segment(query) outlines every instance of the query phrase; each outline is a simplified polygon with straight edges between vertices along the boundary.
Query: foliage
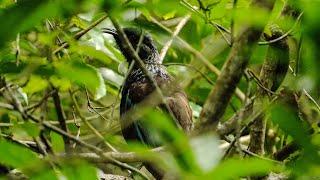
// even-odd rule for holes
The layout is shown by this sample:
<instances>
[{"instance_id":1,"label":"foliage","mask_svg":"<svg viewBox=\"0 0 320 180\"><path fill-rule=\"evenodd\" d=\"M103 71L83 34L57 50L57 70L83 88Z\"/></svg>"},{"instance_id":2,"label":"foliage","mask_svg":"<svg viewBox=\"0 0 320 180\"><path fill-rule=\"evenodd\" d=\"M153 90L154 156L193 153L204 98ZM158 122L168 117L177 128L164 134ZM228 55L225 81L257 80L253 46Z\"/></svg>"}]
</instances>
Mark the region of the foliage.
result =
<instances>
[{"instance_id":1,"label":"foliage","mask_svg":"<svg viewBox=\"0 0 320 180\"><path fill-rule=\"evenodd\" d=\"M319 39L320 33L318 9L320 3L316 0L276 0L271 12L254 5L256 1L236 0L85 0L78 1L46 0L1 0L0 9L0 102L0 176L4 178L14 177L19 178L27 177L37 179L96 179L109 176L130 177L136 179L146 178L143 171L139 170L143 161L151 162L181 179L245 179L266 177L272 173L294 179L320 178L319 135L319 96L320 78L317 67L320 67ZM219 128L187 135L178 129L167 114L148 107L140 109L149 128L166 146L163 152L152 151L144 145L136 142L125 142L120 133L119 120L119 93L128 70L128 66L111 36L102 33L102 28L113 27L108 15L119 21L122 27L134 27L146 30L154 39L160 51L172 37L177 25L188 15L192 16L182 28L167 52L163 63L186 91L193 114L194 124L201 126L202 107L208 100L210 91L215 87L218 74L212 70L212 66L222 70L234 47L231 43L235 43L245 27L264 28L263 35L255 45L249 62L244 75L236 86L248 97L245 102L235 92L219 124L230 121L235 114L240 117L234 131L221 135ZM268 53L274 43L267 42L273 40L273 27L281 30L283 36L278 41L286 39L289 47L289 69L281 86L274 92L265 94L267 100L259 100L259 92L264 84L259 75L266 58L278 58L277 53L270 57ZM247 138L254 118L250 121L257 111L266 120L265 153L251 152ZM243 109L255 96L262 105L246 116ZM294 151L285 153L285 159L278 160L275 155L294 143ZM135 155L133 159L126 156L129 151ZM118 155L111 158L111 149ZM66 130L62 126L66 122Z\"/></svg>"}]
</instances>

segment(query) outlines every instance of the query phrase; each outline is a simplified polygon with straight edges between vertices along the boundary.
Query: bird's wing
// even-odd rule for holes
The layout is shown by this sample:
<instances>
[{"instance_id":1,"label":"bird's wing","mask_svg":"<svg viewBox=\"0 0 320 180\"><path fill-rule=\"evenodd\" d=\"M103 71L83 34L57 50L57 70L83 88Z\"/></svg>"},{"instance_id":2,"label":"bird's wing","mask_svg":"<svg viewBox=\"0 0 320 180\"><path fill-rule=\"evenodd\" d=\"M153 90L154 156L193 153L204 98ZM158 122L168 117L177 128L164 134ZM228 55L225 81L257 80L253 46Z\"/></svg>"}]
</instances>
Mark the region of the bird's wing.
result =
<instances>
[{"instance_id":1,"label":"bird's wing","mask_svg":"<svg viewBox=\"0 0 320 180\"><path fill-rule=\"evenodd\" d=\"M120 121L121 125L122 133L125 139L128 140L137 140L144 144L154 147L160 146L160 141L158 136L153 132L152 131L144 121L143 119L139 119L132 122L134 123L129 124L125 124L124 120ZM124 87L121 100L120 107L120 113L121 117L128 111L132 108L135 108L135 105L142 101L152 90L149 86L148 83L133 83L128 87Z\"/></svg>"},{"instance_id":2,"label":"bird's wing","mask_svg":"<svg viewBox=\"0 0 320 180\"><path fill-rule=\"evenodd\" d=\"M171 96L167 97L167 101L170 108L175 117L178 121L185 132L188 132L192 130L192 124L193 126L192 117L192 110L190 107L187 97L185 93L181 91L176 91L178 92L174 92Z\"/></svg>"}]
</instances>

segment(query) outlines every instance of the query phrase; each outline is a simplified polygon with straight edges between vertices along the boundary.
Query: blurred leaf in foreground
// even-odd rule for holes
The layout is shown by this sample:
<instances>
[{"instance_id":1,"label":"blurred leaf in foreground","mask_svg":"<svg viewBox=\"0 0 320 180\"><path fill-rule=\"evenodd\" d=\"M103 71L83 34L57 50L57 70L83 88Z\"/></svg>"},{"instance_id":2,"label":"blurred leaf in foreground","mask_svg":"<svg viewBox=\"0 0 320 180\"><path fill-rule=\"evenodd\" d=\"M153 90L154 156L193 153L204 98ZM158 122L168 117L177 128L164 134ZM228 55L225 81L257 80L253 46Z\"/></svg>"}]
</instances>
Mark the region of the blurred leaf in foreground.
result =
<instances>
[{"instance_id":1,"label":"blurred leaf in foreground","mask_svg":"<svg viewBox=\"0 0 320 180\"><path fill-rule=\"evenodd\" d=\"M35 163L38 158L35 154L28 149L15 144L10 143L4 140L0 140L0 161L1 163L12 167L19 168L25 167L34 163Z\"/></svg>"},{"instance_id":2,"label":"blurred leaf in foreground","mask_svg":"<svg viewBox=\"0 0 320 180\"><path fill-rule=\"evenodd\" d=\"M96 169L92 166L86 163L79 161L70 161L72 162L67 163L62 167L62 171L68 180L83 180L98 179Z\"/></svg>"},{"instance_id":3,"label":"blurred leaf in foreground","mask_svg":"<svg viewBox=\"0 0 320 180\"><path fill-rule=\"evenodd\" d=\"M219 164L213 171L208 174L207 179L223 180L232 179L237 179L241 177L250 176L265 175L270 172L272 171L279 170L279 167L275 166L271 161L261 160L263 159L256 159L252 158L250 159L229 159Z\"/></svg>"},{"instance_id":4,"label":"blurred leaf in foreground","mask_svg":"<svg viewBox=\"0 0 320 180\"><path fill-rule=\"evenodd\" d=\"M281 129L286 133L289 134L302 149L303 150L301 158L298 158L297 161L293 161L291 165L293 166L294 170L293 169L294 174L306 174L307 170L310 170L314 164L320 165L320 159L317 147L311 143L311 138L306 128L307 127L304 121L301 120L297 112L287 106L277 104L270 109L271 114L271 118L274 123L278 124Z\"/></svg>"},{"instance_id":5,"label":"blurred leaf in foreground","mask_svg":"<svg viewBox=\"0 0 320 180\"><path fill-rule=\"evenodd\" d=\"M56 16L60 14L63 7L70 7L73 3L73 1L64 2L62 7L62 1L58 0L53 1L45 0L22 0L24 1L19 1L14 5L6 9L0 11L0 20L1 24L0 33L0 48L4 45L5 42L14 38L17 34L17 33L25 31L30 29L43 20L50 17Z\"/></svg>"},{"instance_id":6,"label":"blurred leaf in foreground","mask_svg":"<svg viewBox=\"0 0 320 180\"><path fill-rule=\"evenodd\" d=\"M185 134L180 130L176 127L172 119L168 116L158 111L149 111L146 116L145 124L148 128L159 136L164 143L168 145L174 154L175 154L176 160L181 170L185 171L189 173L197 174L200 170L198 164L196 164L194 155L191 147Z\"/></svg>"},{"instance_id":7,"label":"blurred leaf in foreground","mask_svg":"<svg viewBox=\"0 0 320 180\"><path fill-rule=\"evenodd\" d=\"M196 159L198 163L202 170L206 171L210 170L219 163L219 162L222 157L222 153L220 148L219 150L219 142L216 136L212 134L207 134L199 136L198 136L191 139L190 143Z\"/></svg>"}]
</instances>

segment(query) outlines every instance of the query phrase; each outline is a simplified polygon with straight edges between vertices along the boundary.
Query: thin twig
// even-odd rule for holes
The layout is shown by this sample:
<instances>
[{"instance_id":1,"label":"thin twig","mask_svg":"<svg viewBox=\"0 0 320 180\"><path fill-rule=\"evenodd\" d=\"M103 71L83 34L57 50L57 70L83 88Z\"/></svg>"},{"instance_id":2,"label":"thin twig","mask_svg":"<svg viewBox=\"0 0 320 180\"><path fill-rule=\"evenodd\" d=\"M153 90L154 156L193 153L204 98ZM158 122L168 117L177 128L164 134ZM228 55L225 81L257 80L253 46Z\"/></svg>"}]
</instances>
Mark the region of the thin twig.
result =
<instances>
[{"instance_id":1,"label":"thin twig","mask_svg":"<svg viewBox=\"0 0 320 180\"><path fill-rule=\"evenodd\" d=\"M69 124L78 123L82 121L80 118L75 118L77 119L72 119L66 120L66 123ZM99 115L94 115L92 116L86 117L84 118L88 121L96 119L100 117ZM0 127L10 127L15 125L12 123L0 123ZM46 121L49 123L53 125L57 125L60 123L57 121ZM12 110L15 108L12 105L8 104L4 104L4 105L9 107L10 109L8 110ZM111 110L109 109L100 113L102 114L102 115L107 113ZM18 122L18 124L22 124L25 122ZM0 106L1 108L1 104L0 102Z\"/></svg>"},{"instance_id":2,"label":"thin twig","mask_svg":"<svg viewBox=\"0 0 320 180\"><path fill-rule=\"evenodd\" d=\"M308 98L314 103L320 113L320 107L316 100L305 90L307 89L303 89L303 91Z\"/></svg>"},{"instance_id":3,"label":"thin twig","mask_svg":"<svg viewBox=\"0 0 320 180\"><path fill-rule=\"evenodd\" d=\"M74 123L77 128L77 133L76 137L79 139L80 138L81 128L81 124L76 122L75 108L73 105L72 110L73 108L72 113L74 119ZM76 143L74 143L72 147L75 148L76 147Z\"/></svg>"},{"instance_id":4,"label":"thin twig","mask_svg":"<svg viewBox=\"0 0 320 180\"><path fill-rule=\"evenodd\" d=\"M51 96L52 96L55 90L52 90L54 91L50 91L49 93L46 93L44 97L38 102L37 103L25 108L26 111L29 111L35 109L39 107Z\"/></svg>"},{"instance_id":5,"label":"thin twig","mask_svg":"<svg viewBox=\"0 0 320 180\"><path fill-rule=\"evenodd\" d=\"M235 22L234 23L235 16L237 5L238 0L233 0L233 6L232 13L231 22L231 26L230 24L231 28L230 27L231 31L231 35L230 33L231 39L231 45L233 44L235 36L234 26Z\"/></svg>"},{"instance_id":6,"label":"thin twig","mask_svg":"<svg viewBox=\"0 0 320 180\"><path fill-rule=\"evenodd\" d=\"M117 103L120 97L120 93L122 93L125 82L126 84L127 79L132 71L134 67L135 63L135 61L132 61L128 68L127 72L126 73L123 81L120 87L120 91L119 89L116 99L114 103L114 106L112 108L111 117L113 120L114 114L115 106ZM144 35L145 33L143 29L139 39L138 44L135 51L138 53L139 52L144 38Z\"/></svg>"},{"instance_id":7,"label":"thin twig","mask_svg":"<svg viewBox=\"0 0 320 180\"><path fill-rule=\"evenodd\" d=\"M0 108L8 109L9 110L13 110L14 108L15 107L10 104L8 104L0 102Z\"/></svg>"},{"instance_id":8,"label":"thin twig","mask_svg":"<svg viewBox=\"0 0 320 180\"><path fill-rule=\"evenodd\" d=\"M320 106L314 98L309 94L305 88L302 89L302 90L305 95L313 102L311 103L315 103L314 104L317 108L320 113ZM293 75L293 76L297 76L297 75L293 69L291 69L291 71Z\"/></svg>"},{"instance_id":9,"label":"thin twig","mask_svg":"<svg viewBox=\"0 0 320 180\"><path fill-rule=\"evenodd\" d=\"M16 39L16 54L15 52L16 60L16 65L19 66L20 62L20 55L21 51L20 46L20 33L18 33Z\"/></svg>"},{"instance_id":10,"label":"thin twig","mask_svg":"<svg viewBox=\"0 0 320 180\"><path fill-rule=\"evenodd\" d=\"M205 66L207 68L211 71L218 76L220 75L220 70L210 62L207 58L185 41L178 36L176 36L176 38L182 45L187 50L196 56ZM151 17L151 21L166 31L171 34L173 34L173 32L168 28L163 25L154 18ZM235 93L238 98L242 101L244 101L245 97L245 94L238 88L236 88Z\"/></svg>"},{"instance_id":11,"label":"thin twig","mask_svg":"<svg viewBox=\"0 0 320 180\"><path fill-rule=\"evenodd\" d=\"M103 16L94 22L89 26L85 29L84 29L81 31L75 34L73 38L76 40L80 39L80 38L96 26L103 21L109 16L107 15L103 15ZM68 47L69 44L66 42L61 45L61 46L54 50L52 54L56 54L62 50L63 49L67 47Z\"/></svg>"},{"instance_id":12,"label":"thin twig","mask_svg":"<svg viewBox=\"0 0 320 180\"><path fill-rule=\"evenodd\" d=\"M72 94L70 90L70 95L72 99L75 109L76 112L80 118L84 123L98 138L110 149L115 152L117 152L117 151L111 144L106 141L104 137L100 134L98 130L93 127L84 117L81 112L80 108L75 97L75 94Z\"/></svg>"},{"instance_id":13,"label":"thin twig","mask_svg":"<svg viewBox=\"0 0 320 180\"><path fill-rule=\"evenodd\" d=\"M91 101L89 97L89 94L87 88L85 88L86 95L87 101L87 105L88 109L92 111L98 115L99 115L99 118L100 116L103 120L108 121L101 113L97 111L95 107L92 106Z\"/></svg>"},{"instance_id":14,"label":"thin twig","mask_svg":"<svg viewBox=\"0 0 320 180\"><path fill-rule=\"evenodd\" d=\"M214 83L211 79L198 69L195 67L189 64L177 63L166 63L162 65L167 66L173 66L171 65L178 66L183 66L191 69L199 73L202 77L206 79L209 84L214 85Z\"/></svg>"},{"instance_id":15,"label":"thin twig","mask_svg":"<svg viewBox=\"0 0 320 180\"><path fill-rule=\"evenodd\" d=\"M224 32L227 32L225 33L230 34L230 31L226 28L219 24L209 19L208 18L206 15L204 15L197 9L187 2L183 0L184 1L181 1L182 4L190 10L197 13L200 17L204 19L206 23L208 23L216 28L225 40L229 46L231 45L230 41L229 41ZM203 4L201 3L200 3L198 4Z\"/></svg>"},{"instance_id":16,"label":"thin twig","mask_svg":"<svg viewBox=\"0 0 320 180\"><path fill-rule=\"evenodd\" d=\"M258 79L260 78L256 76L254 72L249 69L247 69L247 73L253 78L259 87L260 87L267 92L270 93L270 94L267 94L268 96L272 95L276 95L279 96L279 94L275 92L274 92L263 85L260 79Z\"/></svg>"},{"instance_id":17,"label":"thin twig","mask_svg":"<svg viewBox=\"0 0 320 180\"><path fill-rule=\"evenodd\" d=\"M107 157L108 156L112 157L115 159L122 162L130 163L139 162L143 162L148 161L145 155L151 153L162 154L160 153L165 152L165 148L163 147L158 147L153 149L146 151L148 152L109 152L105 153ZM102 159L96 154L94 153L80 153L78 154L73 154L70 156L74 156L79 158L83 158L89 161L91 161L95 163L106 163L110 162L110 161ZM65 156L64 154L60 156Z\"/></svg>"},{"instance_id":18,"label":"thin twig","mask_svg":"<svg viewBox=\"0 0 320 180\"><path fill-rule=\"evenodd\" d=\"M202 18L206 21L204 22L209 22L217 28L227 33L228 34L232 33L230 32L231 31L221 25L213 21L208 19L197 9L189 3L184 0L181 0L183 1L179 1L190 10L196 13Z\"/></svg>"},{"instance_id":19,"label":"thin twig","mask_svg":"<svg viewBox=\"0 0 320 180\"><path fill-rule=\"evenodd\" d=\"M267 45L278 42L279 41L280 41L285 38L292 33L294 29L300 20L303 14L303 11L297 18L297 19L291 29L285 33L281 36L275 39L269 40L271 41L258 42L259 45Z\"/></svg>"},{"instance_id":20,"label":"thin twig","mask_svg":"<svg viewBox=\"0 0 320 180\"><path fill-rule=\"evenodd\" d=\"M53 100L55 109L59 123L61 129L67 132L69 132L69 131L66 124L66 120L63 108L62 107L60 96L58 91L59 90L55 88L54 87L52 96ZM68 151L68 149L70 146L70 144L69 139L65 138L64 137L64 142L66 146L66 151Z\"/></svg>"},{"instance_id":21,"label":"thin twig","mask_svg":"<svg viewBox=\"0 0 320 180\"><path fill-rule=\"evenodd\" d=\"M176 26L175 30L172 35L169 41L167 41L165 45L163 47L160 53L160 64L162 63L167 52L172 43L175 38L179 33L182 29L186 23L187 23L191 16L190 15L186 15L184 18L183 17L177 26Z\"/></svg>"},{"instance_id":22,"label":"thin twig","mask_svg":"<svg viewBox=\"0 0 320 180\"><path fill-rule=\"evenodd\" d=\"M13 103L14 109L20 113L22 117L25 121L30 120L43 126L48 129L53 131L74 142L75 142L80 145L89 149L98 154L101 158L109 160L114 164L127 169L135 172L139 174L146 179L150 179L149 178L144 172L142 172L136 168L129 165L125 163L123 163L113 158L106 155L103 150L95 146L82 141L76 137L61 129L57 127L52 125L49 123L45 121L43 121L27 113L23 108L23 107L18 99L14 96L9 87L5 84L5 88L9 94L9 98L11 99Z\"/></svg>"},{"instance_id":23,"label":"thin twig","mask_svg":"<svg viewBox=\"0 0 320 180\"><path fill-rule=\"evenodd\" d=\"M246 149L242 148L241 150L248 155L258 158L264 160L272 162L278 164L282 164L282 162L268 158L261 156Z\"/></svg>"}]
</instances>

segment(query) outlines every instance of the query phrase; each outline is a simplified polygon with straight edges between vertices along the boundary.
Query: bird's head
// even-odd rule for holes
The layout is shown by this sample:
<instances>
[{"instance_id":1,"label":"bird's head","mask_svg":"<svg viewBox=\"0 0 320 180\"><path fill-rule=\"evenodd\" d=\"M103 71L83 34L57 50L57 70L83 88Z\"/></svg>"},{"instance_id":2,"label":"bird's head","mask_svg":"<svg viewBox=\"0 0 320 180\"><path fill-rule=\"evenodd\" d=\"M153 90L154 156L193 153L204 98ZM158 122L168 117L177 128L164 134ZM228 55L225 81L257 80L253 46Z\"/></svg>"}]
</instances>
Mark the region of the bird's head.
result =
<instances>
[{"instance_id":1,"label":"bird's head","mask_svg":"<svg viewBox=\"0 0 320 180\"><path fill-rule=\"evenodd\" d=\"M150 35L151 34L145 33L139 29L131 28L123 28L123 30L131 44L136 51L140 41L141 38L141 41L138 54L141 59L146 63L157 63L159 60L159 54L155 45ZM130 53L125 50L124 45L119 36L119 33L114 29L104 28L103 31L105 33L111 34L114 38L120 50L130 64L132 60Z\"/></svg>"}]
</instances>

